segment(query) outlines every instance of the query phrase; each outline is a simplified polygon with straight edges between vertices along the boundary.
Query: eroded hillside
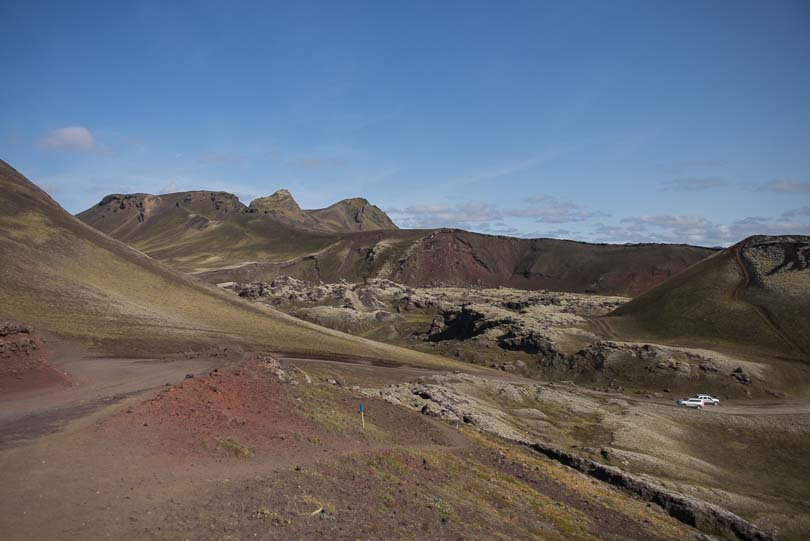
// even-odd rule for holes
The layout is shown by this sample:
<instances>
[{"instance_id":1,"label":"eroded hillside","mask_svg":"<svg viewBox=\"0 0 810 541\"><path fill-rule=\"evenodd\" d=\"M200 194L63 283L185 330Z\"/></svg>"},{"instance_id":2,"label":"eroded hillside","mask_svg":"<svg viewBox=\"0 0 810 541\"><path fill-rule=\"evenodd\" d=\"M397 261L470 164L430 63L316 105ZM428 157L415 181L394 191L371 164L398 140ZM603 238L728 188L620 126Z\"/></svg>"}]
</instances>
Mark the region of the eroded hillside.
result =
<instances>
[{"instance_id":1,"label":"eroded hillside","mask_svg":"<svg viewBox=\"0 0 810 541\"><path fill-rule=\"evenodd\" d=\"M279 349L386 358L402 357L417 362L431 363L429 356L365 341L300 321L273 310L243 301L193 278L177 272L84 224L66 212L46 194L5 163L0 162L0 305L0 317L11 318L45 331L107 351L134 353L155 352L166 353L226 344ZM232 209L233 199L208 194L204 204L213 203L223 215ZM203 205L195 195L191 203Z\"/></svg>"},{"instance_id":2,"label":"eroded hillside","mask_svg":"<svg viewBox=\"0 0 810 541\"><path fill-rule=\"evenodd\" d=\"M733 351L746 350L756 353L810 362L810 294L810 237L796 236L754 236L728 248L619 308L605 321L623 336L639 336L654 340L721 348Z\"/></svg>"}]
</instances>

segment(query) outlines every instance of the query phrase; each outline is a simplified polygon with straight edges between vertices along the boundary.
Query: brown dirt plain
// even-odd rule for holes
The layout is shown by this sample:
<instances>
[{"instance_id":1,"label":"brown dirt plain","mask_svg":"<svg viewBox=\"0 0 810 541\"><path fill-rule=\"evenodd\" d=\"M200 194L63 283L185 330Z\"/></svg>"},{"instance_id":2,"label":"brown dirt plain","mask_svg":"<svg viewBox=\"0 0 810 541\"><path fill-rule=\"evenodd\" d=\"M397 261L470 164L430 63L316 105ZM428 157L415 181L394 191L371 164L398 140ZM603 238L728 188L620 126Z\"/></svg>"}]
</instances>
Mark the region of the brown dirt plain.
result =
<instances>
[{"instance_id":1,"label":"brown dirt plain","mask_svg":"<svg viewBox=\"0 0 810 541\"><path fill-rule=\"evenodd\" d=\"M98 359L60 344L53 365L75 374L73 388L39 391L50 398L32 411L33 391L5 394L0 402L0 479L0 528L4 539L293 539L305 538L366 539L698 539L700 534L657 509L529 451L467 427L455 427L377 399L361 398L358 385L390 385L434 372L427 369L309 360L276 361L268 355L219 350L157 360ZM357 409L363 400L367 424L362 430Z\"/></svg>"}]
</instances>

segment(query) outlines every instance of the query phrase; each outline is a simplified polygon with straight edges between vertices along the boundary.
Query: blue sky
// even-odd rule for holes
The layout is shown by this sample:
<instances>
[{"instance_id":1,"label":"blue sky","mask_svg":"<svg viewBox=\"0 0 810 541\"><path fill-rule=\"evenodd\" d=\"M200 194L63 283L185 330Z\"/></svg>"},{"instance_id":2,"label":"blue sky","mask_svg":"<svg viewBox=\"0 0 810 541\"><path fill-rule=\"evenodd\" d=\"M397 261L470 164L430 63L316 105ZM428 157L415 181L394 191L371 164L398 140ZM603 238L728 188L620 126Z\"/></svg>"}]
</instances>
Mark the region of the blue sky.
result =
<instances>
[{"instance_id":1,"label":"blue sky","mask_svg":"<svg viewBox=\"0 0 810 541\"><path fill-rule=\"evenodd\" d=\"M389 212L398 225L414 227L455 226L489 233L614 242L656 241L716 245L732 243L752 233L810 233L810 3L805 1L593 2L245 2L220 0L187 2L1 2L3 82L0 86L0 156L50 192L67 210L78 213L112 192L160 192L207 189L232 191L245 201L288 187L304 208L320 208L344 197L363 196Z\"/></svg>"}]
</instances>

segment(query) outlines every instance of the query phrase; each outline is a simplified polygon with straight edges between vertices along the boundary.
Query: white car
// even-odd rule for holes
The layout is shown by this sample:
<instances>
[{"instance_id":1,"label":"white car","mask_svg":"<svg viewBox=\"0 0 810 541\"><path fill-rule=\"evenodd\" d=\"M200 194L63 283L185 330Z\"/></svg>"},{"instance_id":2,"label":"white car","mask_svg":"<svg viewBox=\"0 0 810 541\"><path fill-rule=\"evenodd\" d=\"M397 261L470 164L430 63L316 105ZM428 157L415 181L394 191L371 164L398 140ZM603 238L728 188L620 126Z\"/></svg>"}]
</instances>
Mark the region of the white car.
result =
<instances>
[{"instance_id":1,"label":"white car","mask_svg":"<svg viewBox=\"0 0 810 541\"><path fill-rule=\"evenodd\" d=\"M715 406L719 405L720 401L720 400L716 398L709 395L701 394L700 394L695 397L692 398L694 398L701 399L704 403L706 405L715 405Z\"/></svg>"},{"instance_id":2,"label":"white car","mask_svg":"<svg viewBox=\"0 0 810 541\"><path fill-rule=\"evenodd\" d=\"M686 407L700 409L705 405L702 399L694 397L690 397L692 398L678 400L677 404L681 407Z\"/></svg>"}]
</instances>

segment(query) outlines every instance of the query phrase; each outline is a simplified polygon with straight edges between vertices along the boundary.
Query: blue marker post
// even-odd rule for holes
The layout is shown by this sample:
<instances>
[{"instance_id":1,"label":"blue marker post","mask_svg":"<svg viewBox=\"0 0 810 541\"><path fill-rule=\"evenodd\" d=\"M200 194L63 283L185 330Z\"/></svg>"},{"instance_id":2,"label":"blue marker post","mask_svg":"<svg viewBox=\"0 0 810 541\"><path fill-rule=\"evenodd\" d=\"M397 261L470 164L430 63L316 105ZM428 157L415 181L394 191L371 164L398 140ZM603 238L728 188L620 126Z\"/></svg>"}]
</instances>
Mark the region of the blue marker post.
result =
<instances>
[{"instance_id":1,"label":"blue marker post","mask_svg":"<svg viewBox=\"0 0 810 541\"><path fill-rule=\"evenodd\" d=\"M364 412L363 405L361 402L359 405L359 411L361 419L361 425L364 430L365 425L364 420Z\"/></svg>"}]
</instances>

